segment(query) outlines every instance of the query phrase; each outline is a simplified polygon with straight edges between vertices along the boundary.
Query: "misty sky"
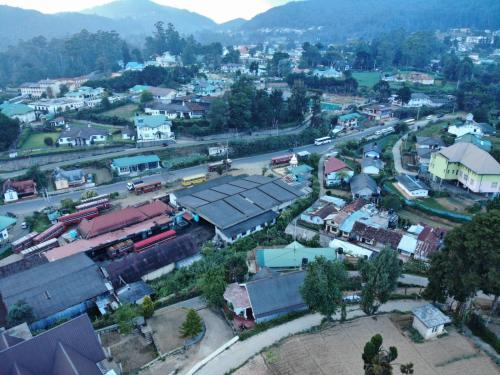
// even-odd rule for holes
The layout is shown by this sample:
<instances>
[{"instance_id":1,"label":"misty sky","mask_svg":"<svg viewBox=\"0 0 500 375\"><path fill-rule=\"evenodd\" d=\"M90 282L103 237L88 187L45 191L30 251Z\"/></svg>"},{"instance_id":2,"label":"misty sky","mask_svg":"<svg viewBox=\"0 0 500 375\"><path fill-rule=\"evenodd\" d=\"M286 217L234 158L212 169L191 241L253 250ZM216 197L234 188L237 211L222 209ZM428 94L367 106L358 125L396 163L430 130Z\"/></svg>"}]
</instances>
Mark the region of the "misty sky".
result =
<instances>
[{"instance_id":1,"label":"misty sky","mask_svg":"<svg viewBox=\"0 0 500 375\"><path fill-rule=\"evenodd\" d=\"M255 15L277 5L281 5L293 0L153 0L157 3L190 10L211 18L217 22L224 22L238 17L249 19ZM14 6L29 9L34 9L46 13L53 13L65 11L78 11L98 5L111 2L111 0L0 0L0 4Z\"/></svg>"}]
</instances>

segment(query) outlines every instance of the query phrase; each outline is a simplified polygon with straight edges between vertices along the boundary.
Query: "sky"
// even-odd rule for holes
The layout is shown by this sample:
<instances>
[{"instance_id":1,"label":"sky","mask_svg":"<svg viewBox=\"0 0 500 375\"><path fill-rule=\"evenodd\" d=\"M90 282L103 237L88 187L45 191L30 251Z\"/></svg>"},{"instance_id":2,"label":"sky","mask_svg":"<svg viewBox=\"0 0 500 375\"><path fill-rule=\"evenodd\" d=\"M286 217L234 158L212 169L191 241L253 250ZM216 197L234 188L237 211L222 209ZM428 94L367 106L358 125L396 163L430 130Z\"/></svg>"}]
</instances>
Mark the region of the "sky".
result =
<instances>
[{"instance_id":1,"label":"sky","mask_svg":"<svg viewBox=\"0 0 500 375\"><path fill-rule=\"evenodd\" d=\"M203 15L213 19L217 22L225 22L237 18L242 18L249 19L257 14L265 11L274 6L281 5L292 0L154 0L156 3L186 9ZM44 13L52 13L74 11L78 11L111 2L111 0L0 0L0 4L30 9L34 9Z\"/></svg>"}]
</instances>

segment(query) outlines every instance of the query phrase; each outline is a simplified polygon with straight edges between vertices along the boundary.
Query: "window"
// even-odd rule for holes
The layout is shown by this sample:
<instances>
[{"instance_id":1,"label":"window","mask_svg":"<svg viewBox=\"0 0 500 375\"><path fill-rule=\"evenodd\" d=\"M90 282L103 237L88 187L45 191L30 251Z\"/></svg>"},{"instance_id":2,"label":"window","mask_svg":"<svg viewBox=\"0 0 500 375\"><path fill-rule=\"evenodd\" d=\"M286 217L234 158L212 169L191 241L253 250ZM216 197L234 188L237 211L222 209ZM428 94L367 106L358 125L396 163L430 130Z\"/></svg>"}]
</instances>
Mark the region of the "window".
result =
<instances>
[{"instance_id":1,"label":"window","mask_svg":"<svg viewBox=\"0 0 500 375\"><path fill-rule=\"evenodd\" d=\"M492 182L491 185L492 188L497 188L498 184L498 182Z\"/></svg>"},{"instance_id":2,"label":"window","mask_svg":"<svg viewBox=\"0 0 500 375\"><path fill-rule=\"evenodd\" d=\"M438 328L440 327L436 326L432 328L432 333L434 333L438 332Z\"/></svg>"}]
</instances>

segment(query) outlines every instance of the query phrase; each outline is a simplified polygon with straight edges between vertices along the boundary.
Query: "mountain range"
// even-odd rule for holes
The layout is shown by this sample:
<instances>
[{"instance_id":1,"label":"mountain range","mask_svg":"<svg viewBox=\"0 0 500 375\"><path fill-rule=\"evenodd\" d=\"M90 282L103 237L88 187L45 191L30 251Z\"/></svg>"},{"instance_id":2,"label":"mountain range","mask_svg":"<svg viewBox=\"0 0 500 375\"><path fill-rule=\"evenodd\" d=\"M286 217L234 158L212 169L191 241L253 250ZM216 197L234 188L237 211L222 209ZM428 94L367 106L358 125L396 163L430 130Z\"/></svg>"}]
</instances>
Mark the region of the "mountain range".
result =
<instances>
[{"instance_id":1,"label":"mountain range","mask_svg":"<svg viewBox=\"0 0 500 375\"><path fill-rule=\"evenodd\" d=\"M210 32L211 38L225 40L232 35L236 40L261 41L273 36L284 37L290 40L320 40L333 42L362 37L371 38L379 33L399 28L403 28L409 31L446 29L454 27L469 27L483 29L500 29L500 1L495 0L311 0L292 2L271 9L254 17L250 20L237 19L219 25L207 17L185 10L160 5L149 0L117 0L113 2L77 13L44 14L36 11L0 5L0 50L22 39L26 39L41 35L48 37L58 37L73 34L84 28L90 31L103 30L115 30L126 38L138 38L151 33L157 21L170 22L183 34L201 34Z\"/></svg>"}]
</instances>

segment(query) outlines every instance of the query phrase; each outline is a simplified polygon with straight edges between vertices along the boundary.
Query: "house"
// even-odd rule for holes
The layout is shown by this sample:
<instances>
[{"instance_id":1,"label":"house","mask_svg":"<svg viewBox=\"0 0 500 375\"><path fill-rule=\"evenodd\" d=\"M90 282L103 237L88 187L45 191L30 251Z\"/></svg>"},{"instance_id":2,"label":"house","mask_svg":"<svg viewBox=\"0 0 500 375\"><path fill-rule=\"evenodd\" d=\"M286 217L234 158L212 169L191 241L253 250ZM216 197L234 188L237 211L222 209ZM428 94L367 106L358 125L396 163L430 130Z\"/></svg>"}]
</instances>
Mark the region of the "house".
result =
<instances>
[{"instance_id":1,"label":"house","mask_svg":"<svg viewBox=\"0 0 500 375\"><path fill-rule=\"evenodd\" d=\"M311 173L313 169L313 168L306 164L301 164L299 165L293 166L291 165L287 167L287 170L290 175L293 176L294 181L301 182L307 181L311 179Z\"/></svg>"},{"instance_id":2,"label":"house","mask_svg":"<svg viewBox=\"0 0 500 375\"><path fill-rule=\"evenodd\" d=\"M8 240L9 236L8 230L16 224L17 220L11 217L7 216L0 216L0 243L4 242Z\"/></svg>"},{"instance_id":3,"label":"house","mask_svg":"<svg viewBox=\"0 0 500 375\"><path fill-rule=\"evenodd\" d=\"M272 272L260 271L253 280L243 284L234 283L227 286L224 294L224 298L230 309L238 316L247 320L253 320L257 323L262 323L296 311L303 311L308 309L301 295L300 290L305 278L305 271L300 271L283 274Z\"/></svg>"},{"instance_id":4,"label":"house","mask_svg":"<svg viewBox=\"0 0 500 375\"><path fill-rule=\"evenodd\" d=\"M174 138L174 134L171 130L172 123L167 118L165 115L153 115L149 116L134 116L134 122L136 127L137 135L137 143L151 142L155 142L172 141Z\"/></svg>"},{"instance_id":5,"label":"house","mask_svg":"<svg viewBox=\"0 0 500 375\"><path fill-rule=\"evenodd\" d=\"M71 127L68 125L66 125L66 129L61 132L57 141L59 145L82 146L92 145L96 143L101 143L106 142L109 134L107 130L90 126L86 127Z\"/></svg>"},{"instance_id":6,"label":"house","mask_svg":"<svg viewBox=\"0 0 500 375\"><path fill-rule=\"evenodd\" d=\"M147 91L151 93L153 97L153 100L166 103L170 103L176 96L177 95L177 91L173 89L169 88L155 87L151 86L147 88Z\"/></svg>"},{"instance_id":7,"label":"house","mask_svg":"<svg viewBox=\"0 0 500 375\"><path fill-rule=\"evenodd\" d=\"M451 319L440 311L440 310L431 304L428 304L417 308L412 311L413 315L413 320L412 327L418 331L423 338L427 340L433 338L437 337L445 332L444 325L451 323Z\"/></svg>"},{"instance_id":8,"label":"house","mask_svg":"<svg viewBox=\"0 0 500 375\"><path fill-rule=\"evenodd\" d=\"M311 207L304 211L300 216L300 220L311 224L323 226L327 217L334 213L339 212L335 205L319 201Z\"/></svg>"},{"instance_id":9,"label":"house","mask_svg":"<svg viewBox=\"0 0 500 375\"><path fill-rule=\"evenodd\" d=\"M368 175L379 175L381 170L384 168L384 164L382 160L378 159L370 158L363 158L361 162L361 172Z\"/></svg>"},{"instance_id":10,"label":"house","mask_svg":"<svg viewBox=\"0 0 500 375\"><path fill-rule=\"evenodd\" d=\"M333 67L330 67L326 69L314 69L313 71L313 75L320 78L336 78L334 79L342 78L343 74L343 73L337 70Z\"/></svg>"},{"instance_id":11,"label":"house","mask_svg":"<svg viewBox=\"0 0 500 375\"><path fill-rule=\"evenodd\" d=\"M441 138L435 137L422 137L418 136L417 139L416 146L417 158L420 165L427 168L430 162L432 152L438 151L445 146L445 145Z\"/></svg>"},{"instance_id":12,"label":"house","mask_svg":"<svg viewBox=\"0 0 500 375\"><path fill-rule=\"evenodd\" d=\"M177 65L176 57L172 55L168 52L166 52L161 55L156 57L155 62L161 67L168 67Z\"/></svg>"},{"instance_id":13,"label":"house","mask_svg":"<svg viewBox=\"0 0 500 375\"><path fill-rule=\"evenodd\" d=\"M328 187L335 186L340 184L349 182L349 181L354 174L354 171L346 164L342 161L334 157L332 157L324 161L324 184Z\"/></svg>"},{"instance_id":14,"label":"house","mask_svg":"<svg viewBox=\"0 0 500 375\"><path fill-rule=\"evenodd\" d=\"M492 145L491 141L488 140L483 138L479 135L475 134L466 134L462 136L455 139L455 143L457 143L461 142L474 144L476 146L489 153L492 149Z\"/></svg>"},{"instance_id":15,"label":"house","mask_svg":"<svg viewBox=\"0 0 500 375\"><path fill-rule=\"evenodd\" d=\"M36 183L32 180L13 181L9 179L4 182L3 187L4 200L6 204L7 203L16 201L19 199L26 199L35 197L37 194Z\"/></svg>"},{"instance_id":16,"label":"house","mask_svg":"<svg viewBox=\"0 0 500 375\"><path fill-rule=\"evenodd\" d=\"M100 269L92 260L82 253L53 262L46 263L30 269L0 279L0 289L1 301L4 307L0 313L0 324L4 324L8 313L18 301L24 301L32 307L35 320L29 325L33 330L44 329L62 318L71 318L84 313L95 306L98 299L106 298L112 290L111 286L106 280Z\"/></svg>"},{"instance_id":17,"label":"house","mask_svg":"<svg viewBox=\"0 0 500 375\"><path fill-rule=\"evenodd\" d=\"M67 171L57 168L53 173L53 177L54 183L56 190L66 189L71 187L80 186L86 183L85 175L84 171L80 169L69 170Z\"/></svg>"},{"instance_id":18,"label":"house","mask_svg":"<svg viewBox=\"0 0 500 375\"><path fill-rule=\"evenodd\" d=\"M131 61L132 62L128 62L125 66L125 70L128 71L142 71L144 68L144 64L142 63Z\"/></svg>"},{"instance_id":19,"label":"house","mask_svg":"<svg viewBox=\"0 0 500 375\"><path fill-rule=\"evenodd\" d=\"M435 81L433 76L424 73L418 72L411 72L406 75L406 80L413 83L416 83L424 85L433 85Z\"/></svg>"},{"instance_id":20,"label":"house","mask_svg":"<svg viewBox=\"0 0 500 375\"><path fill-rule=\"evenodd\" d=\"M137 281L132 283L128 283L124 286L116 290L116 295L120 303L125 304L135 304L140 305L143 303L145 296L150 296L155 292L146 282L142 281Z\"/></svg>"},{"instance_id":21,"label":"house","mask_svg":"<svg viewBox=\"0 0 500 375\"><path fill-rule=\"evenodd\" d=\"M431 161L429 165L429 171L434 181L456 181L465 188L476 193L482 193L495 196L500 192L500 165L490 154L473 144L460 142L448 147L442 149L431 156Z\"/></svg>"},{"instance_id":22,"label":"house","mask_svg":"<svg viewBox=\"0 0 500 375\"><path fill-rule=\"evenodd\" d=\"M106 357L98 337L88 316L84 314L35 336L27 329L22 330L17 327L0 333L0 375L24 374L22 375L37 374L49 375L76 374L94 375L111 374L103 364Z\"/></svg>"},{"instance_id":23,"label":"house","mask_svg":"<svg viewBox=\"0 0 500 375\"><path fill-rule=\"evenodd\" d=\"M30 123L36 120L36 114L33 108L27 105L23 104L18 104L5 102L0 105L0 113L12 119L17 119L21 123Z\"/></svg>"},{"instance_id":24,"label":"house","mask_svg":"<svg viewBox=\"0 0 500 375\"><path fill-rule=\"evenodd\" d=\"M423 93L412 93L409 102L405 104L405 107L415 108L425 106L431 107L435 105L429 96Z\"/></svg>"},{"instance_id":25,"label":"house","mask_svg":"<svg viewBox=\"0 0 500 375\"><path fill-rule=\"evenodd\" d=\"M414 256L416 249L417 249L418 241L416 237L410 234L404 234L401 238L401 239L397 247L397 251L406 259Z\"/></svg>"},{"instance_id":26,"label":"house","mask_svg":"<svg viewBox=\"0 0 500 375\"><path fill-rule=\"evenodd\" d=\"M414 258L419 260L428 261L433 253L437 252L442 247L445 235L446 235L447 231L445 228L437 227L432 227L425 224L421 226L423 228L417 234L417 246L414 254Z\"/></svg>"},{"instance_id":27,"label":"house","mask_svg":"<svg viewBox=\"0 0 500 375\"><path fill-rule=\"evenodd\" d=\"M150 87L151 86L143 85L135 85L128 90L128 91L131 95L135 96L139 96L141 94L146 91L149 91Z\"/></svg>"},{"instance_id":28,"label":"house","mask_svg":"<svg viewBox=\"0 0 500 375\"><path fill-rule=\"evenodd\" d=\"M47 124L52 127L58 127L65 126L66 124L66 122L65 117L61 116L57 116L47 120Z\"/></svg>"},{"instance_id":29,"label":"house","mask_svg":"<svg viewBox=\"0 0 500 375\"><path fill-rule=\"evenodd\" d=\"M158 156L154 155L138 155L140 156L126 157L113 159L111 167L119 176L128 175L137 175L148 171L152 171L157 170L161 168L160 164L160 160Z\"/></svg>"},{"instance_id":30,"label":"house","mask_svg":"<svg viewBox=\"0 0 500 375\"><path fill-rule=\"evenodd\" d=\"M461 124L455 124L448 127L448 133L455 135L458 138L463 136L467 134L475 134L481 136L483 135L483 131L481 126L474 121L473 115L469 113L466 117L465 123Z\"/></svg>"},{"instance_id":31,"label":"house","mask_svg":"<svg viewBox=\"0 0 500 375\"><path fill-rule=\"evenodd\" d=\"M329 247L334 249L337 254L351 257L368 259L378 253L377 251L360 246L351 242L346 241L338 239L335 239L329 242Z\"/></svg>"},{"instance_id":32,"label":"house","mask_svg":"<svg viewBox=\"0 0 500 375\"><path fill-rule=\"evenodd\" d=\"M130 127L125 127L121 132L123 141L124 140L130 140L134 141L136 138L136 131Z\"/></svg>"},{"instance_id":33,"label":"house","mask_svg":"<svg viewBox=\"0 0 500 375\"><path fill-rule=\"evenodd\" d=\"M384 121L392 118L393 112L391 107L385 105L379 104L377 105L373 105L367 106L363 108L362 113L366 115L370 120L375 121Z\"/></svg>"},{"instance_id":34,"label":"house","mask_svg":"<svg viewBox=\"0 0 500 375\"><path fill-rule=\"evenodd\" d=\"M390 229L373 226L356 220L352 228L349 239L357 242L365 247L367 247L371 250L378 251L388 247L396 251L402 239L402 234L396 231Z\"/></svg>"},{"instance_id":35,"label":"house","mask_svg":"<svg viewBox=\"0 0 500 375\"><path fill-rule=\"evenodd\" d=\"M255 250L256 269L258 270L265 267L275 269L291 269L306 268L307 264L315 260L315 258L321 256L333 261L337 258L334 249L330 248L309 248L302 245L299 242L295 241L285 247L267 248L259 248Z\"/></svg>"},{"instance_id":36,"label":"house","mask_svg":"<svg viewBox=\"0 0 500 375\"><path fill-rule=\"evenodd\" d=\"M350 182L350 186L353 199L360 198L364 198L370 200L371 198L379 195L380 191L376 182L373 178L366 174L362 173L351 178Z\"/></svg>"},{"instance_id":37,"label":"house","mask_svg":"<svg viewBox=\"0 0 500 375\"><path fill-rule=\"evenodd\" d=\"M351 113L339 116L338 121L338 125L343 126L343 129L345 129L349 130L357 127L358 125L358 120L363 117L360 114L356 113Z\"/></svg>"},{"instance_id":38,"label":"house","mask_svg":"<svg viewBox=\"0 0 500 375\"><path fill-rule=\"evenodd\" d=\"M85 107L85 102L83 99L62 97L63 98L43 99L37 101L28 103L29 106L34 109L37 114L56 114L64 112L72 111L76 111L81 108Z\"/></svg>"},{"instance_id":39,"label":"house","mask_svg":"<svg viewBox=\"0 0 500 375\"><path fill-rule=\"evenodd\" d=\"M170 103L158 102L153 102L145 105L145 113L149 115L159 115L166 116L169 120L178 119L187 119L191 118L192 114L190 109L188 106L184 105Z\"/></svg>"},{"instance_id":40,"label":"house","mask_svg":"<svg viewBox=\"0 0 500 375\"><path fill-rule=\"evenodd\" d=\"M412 176L406 175L400 175L396 177L397 180L396 187L398 187L400 191L402 191L405 196L410 199L417 198L423 198L428 197L429 192L429 188L426 184Z\"/></svg>"},{"instance_id":41,"label":"house","mask_svg":"<svg viewBox=\"0 0 500 375\"><path fill-rule=\"evenodd\" d=\"M364 199L360 198L355 200L347 205L343 206L337 215L332 215L325 220L325 228L326 232L337 235L339 231L338 227L342 222L344 220L353 213L361 209L361 208L368 203Z\"/></svg>"},{"instance_id":42,"label":"house","mask_svg":"<svg viewBox=\"0 0 500 375\"><path fill-rule=\"evenodd\" d=\"M363 158L369 158L380 159L382 153L382 149L375 141L374 143L370 143L363 146Z\"/></svg>"},{"instance_id":43,"label":"house","mask_svg":"<svg viewBox=\"0 0 500 375\"><path fill-rule=\"evenodd\" d=\"M65 97L70 98L81 100L83 101L86 107L91 108L101 105L102 99L105 95L105 91L103 87L93 88L85 86L81 86L77 91L70 92L65 95Z\"/></svg>"}]
</instances>

